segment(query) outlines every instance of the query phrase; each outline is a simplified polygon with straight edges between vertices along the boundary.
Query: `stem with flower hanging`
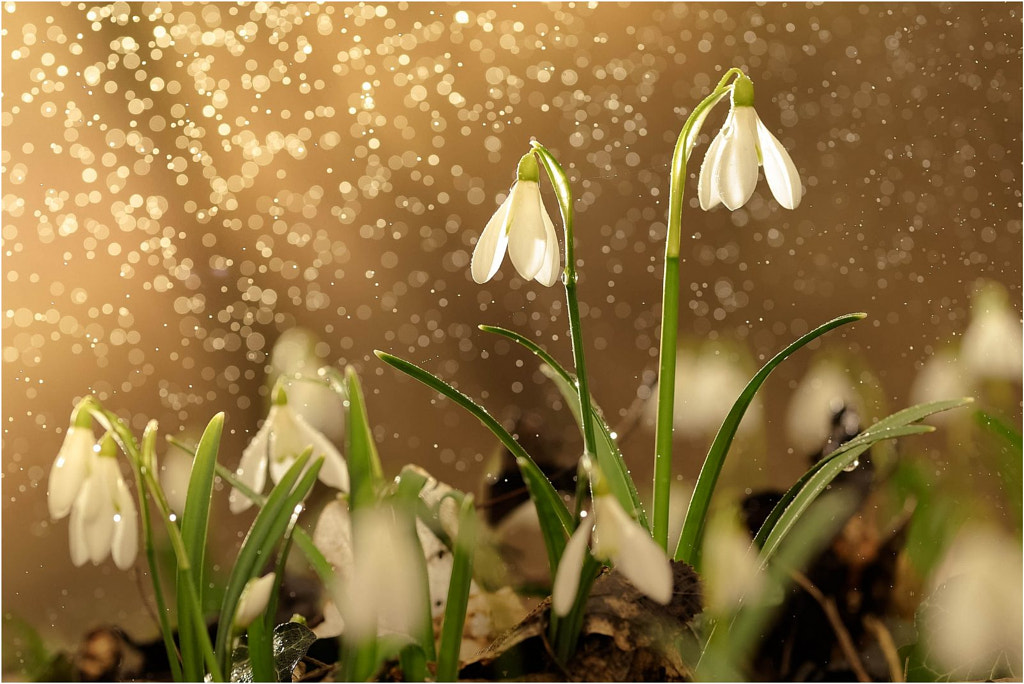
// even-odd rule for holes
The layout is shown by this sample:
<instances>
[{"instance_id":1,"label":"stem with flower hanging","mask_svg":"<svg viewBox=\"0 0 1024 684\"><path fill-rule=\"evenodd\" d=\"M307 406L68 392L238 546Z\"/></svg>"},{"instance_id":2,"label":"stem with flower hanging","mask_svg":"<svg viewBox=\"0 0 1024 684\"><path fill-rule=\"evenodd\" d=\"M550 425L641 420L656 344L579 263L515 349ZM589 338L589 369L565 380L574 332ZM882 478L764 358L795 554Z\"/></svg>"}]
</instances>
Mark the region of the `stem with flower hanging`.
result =
<instances>
[{"instance_id":1,"label":"stem with flower hanging","mask_svg":"<svg viewBox=\"0 0 1024 684\"><path fill-rule=\"evenodd\" d=\"M531 145L543 164L556 194L563 223L566 260L563 275L563 284L565 288L574 364L576 372L575 383L580 402L581 421L583 428L584 452L581 460L583 465L577 477L575 520L578 524L587 484L582 472L588 472L591 460L597 453L595 434L593 423L593 411L587 377L577 291L577 279L574 244L572 194L568 178L560 164L543 145L536 141L531 141Z\"/></svg>"},{"instance_id":2,"label":"stem with flower hanging","mask_svg":"<svg viewBox=\"0 0 1024 684\"><path fill-rule=\"evenodd\" d=\"M742 69L732 68L727 71L711 94L699 103L685 122L673 152L670 180L669 211L664 272L659 360L658 393L652 522L654 539L663 549L667 549L670 488L672 473L672 449L679 296L679 258L683 201L687 162L704 120L713 107L731 91L731 79L743 75Z\"/></svg>"}]
</instances>

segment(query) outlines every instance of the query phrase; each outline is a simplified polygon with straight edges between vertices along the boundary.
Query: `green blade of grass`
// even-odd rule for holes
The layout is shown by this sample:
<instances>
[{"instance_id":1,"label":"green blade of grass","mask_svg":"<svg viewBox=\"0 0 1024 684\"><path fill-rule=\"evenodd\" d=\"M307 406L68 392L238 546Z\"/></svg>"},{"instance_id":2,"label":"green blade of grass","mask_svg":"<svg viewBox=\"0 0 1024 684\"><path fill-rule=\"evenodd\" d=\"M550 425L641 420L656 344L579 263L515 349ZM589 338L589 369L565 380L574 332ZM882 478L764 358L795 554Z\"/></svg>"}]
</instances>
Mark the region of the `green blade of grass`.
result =
<instances>
[{"instance_id":1,"label":"green blade of grass","mask_svg":"<svg viewBox=\"0 0 1024 684\"><path fill-rule=\"evenodd\" d=\"M267 497L266 503L257 515L240 549L226 587L219 618L216 642L216 653L223 671L230 671L230 643L237 604L246 583L256 575L274 545L284 532L295 508L305 497L315 482L323 461L322 456L306 469L311 457L311 448L299 456Z\"/></svg>"},{"instance_id":2,"label":"green blade of grass","mask_svg":"<svg viewBox=\"0 0 1024 684\"><path fill-rule=\"evenodd\" d=\"M650 532L650 527L638 493L615 439L611 435L611 430L597 404L591 399L597 431L596 442L597 460L612 493L627 512ZM480 330L505 337L519 344L536 355L545 363L540 368L556 385L567 404L582 434L583 424L579 397L573 376L542 348L531 340L513 331L494 326L480 325Z\"/></svg>"},{"instance_id":3,"label":"green blade of grass","mask_svg":"<svg viewBox=\"0 0 1024 684\"><path fill-rule=\"evenodd\" d=\"M473 571L473 559L476 542L476 527L477 521L472 495L467 495L463 498L458 515L459 525L455 544L452 570L442 626L436 679L440 682L457 680L460 651Z\"/></svg>"},{"instance_id":4,"label":"green blade of grass","mask_svg":"<svg viewBox=\"0 0 1024 684\"><path fill-rule=\"evenodd\" d=\"M272 635L267 628L267 623L263 616L258 616L249 626L247 630L247 642L249 662L252 670L252 682L272 682L277 681L277 674L274 665L272 646Z\"/></svg>"},{"instance_id":5,"label":"green blade of grass","mask_svg":"<svg viewBox=\"0 0 1024 684\"><path fill-rule=\"evenodd\" d=\"M831 320L802 336L768 361L751 380L737 399L718 432L704 462L692 496L674 556L676 560L681 560L692 564L701 543L707 513L716 484L733 439L746 410L757 392L774 369L799 349L833 329L865 318L865 313L852 313Z\"/></svg>"},{"instance_id":6,"label":"green blade of grass","mask_svg":"<svg viewBox=\"0 0 1024 684\"><path fill-rule=\"evenodd\" d=\"M415 636L427 659L432 661L436 659L429 587L430 585L426 560L416 528L416 512L420 504L420 492L428 480L422 472L406 468L399 476L392 499L397 504L396 511L400 514L398 518L407 528L408 538L416 548L415 561L416 565L415 574L421 589L422 603L419 609L422 620Z\"/></svg>"},{"instance_id":7,"label":"green blade of grass","mask_svg":"<svg viewBox=\"0 0 1024 684\"><path fill-rule=\"evenodd\" d=\"M365 405L364 397L358 376L352 368L348 366L345 379L349 406L346 436L346 455L350 478L350 510L354 511L375 504L377 492L383 483L383 472L374 441Z\"/></svg>"},{"instance_id":8,"label":"green blade of grass","mask_svg":"<svg viewBox=\"0 0 1024 684\"><path fill-rule=\"evenodd\" d=\"M191 562L191 577L200 606L202 605L204 561L214 478L218 452L224 423L224 413L218 413L211 419L198 444L186 494L186 500L181 519L181 533L186 552ZM187 598L188 594L185 587L186 574L179 570L176 577L177 594L179 642L183 666L183 674L186 680L199 681L204 677L203 654L194 628L195 620L186 618L191 605ZM201 616L203 623L206 616Z\"/></svg>"},{"instance_id":9,"label":"green blade of grass","mask_svg":"<svg viewBox=\"0 0 1024 684\"><path fill-rule=\"evenodd\" d=\"M483 408L467 396L450 385L427 371L407 361L376 349L375 354L384 362L447 397L476 417L513 455L536 508L549 560L550 571L553 577L567 540L573 529L572 516L550 482L533 460L504 427Z\"/></svg>"}]
</instances>

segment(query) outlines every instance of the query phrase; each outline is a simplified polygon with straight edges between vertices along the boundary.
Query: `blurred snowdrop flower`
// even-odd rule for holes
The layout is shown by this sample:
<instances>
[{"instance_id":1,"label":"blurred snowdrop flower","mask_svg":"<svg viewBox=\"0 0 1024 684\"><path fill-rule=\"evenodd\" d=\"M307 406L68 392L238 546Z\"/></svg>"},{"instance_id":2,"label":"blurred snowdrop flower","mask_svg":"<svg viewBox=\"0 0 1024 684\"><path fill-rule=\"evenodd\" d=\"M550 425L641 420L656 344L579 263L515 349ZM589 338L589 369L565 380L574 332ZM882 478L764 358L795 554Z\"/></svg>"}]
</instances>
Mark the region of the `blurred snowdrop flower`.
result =
<instances>
[{"instance_id":1,"label":"blurred snowdrop flower","mask_svg":"<svg viewBox=\"0 0 1024 684\"><path fill-rule=\"evenodd\" d=\"M758 179L758 167L763 165L767 181L772 193L782 207L793 210L797 207L801 199L801 184L798 172L788 152L762 122L754 109L754 91L752 81L744 75L735 80L732 92L732 105L724 125L709 146L698 177L698 196L701 208L707 211L721 203L732 211L745 205L752 195Z\"/></svg>"},{"instance_id":2,"label":"blurred snowdrop flower","mask_svg":"<svg viewBox=\"0 0 1024 684\"><path fill-rule=\"evenodd\" d=\"M71 560L76 567L90 561L96 566L110 555L119 569L126 570L134 565L138 548L138 527L136 507L121 474L117 459L117 447L112 437L108 434L103 440L98 451L91 451L87 460L85 479L71 509L69 537Z\"/></svg>"},{"instance_id":3,"label":"blurred snowdrop flower","mask_svg":"<svg viewBox=\"0 0 1024 684\"><path fill-rule=\"evenodd\" d=\"M256 618L260 616L267 607L275 583L276 573L272 572L261 577L250 579L245 585L239 598L232 628L236 631L245 630Z\"/></svg>"},{"instance_id":4,"label":"blurred snowdrop flower","mask_svg":"<svg viewBox=\"0 0 1024 684\"><path fill-rule=\"evenodd\" d=\"M292 328L285 331L275 343L271 353L267 387L273 389L280 378L288 397L288 402L292 409L314 428L335 444L344 438L345 413L344 400L340 394L324 384L317 376L323 360L317 350L323 346L321 340L313 333L302 328Z\"/></svg>"},{"instance_id":5,"label":"blurred snowdrop flower","mask_svg":"<svg viewBox=\"0 0 1024 684\"><path fill-rule=\"evenodd\" d=\"M929 356L915 378L910 391L911 404L914 404L961 398L972 394L972 383L968 373L963 369L963 364L952 350L946 349ZM958 412L952 411L935 414L928 419L936 423L945 423L959 419Z\"/></svg>"},{"instance_id":6,"label":"blurred snowdrop flower","mask_svg":"<svg viewBox=\"0 0 1024 684\"><path fill-rule=\"evenodd\" d=\"M1019 382L1022 374L1022 358L1024 354L1024 339L1020 317L1010 304L1006 291L1000 284L990 282L979 285L972 299L972 316L970 324L964 333L961 350L961 359L967 369L978 379L995 379Z\"/></svg>"},{"instance_id":7,"label":"blurred snowdrop flower","mask_svg":"<svg viewBox=\"0 0 1024 684\"><path fill-rule=\"evenodd\" d=\"M552 286L558 281L561 256L554 226L543 204L539 183L539 166L533 152L522 157L518 165L517 178L508 196L488 222L476 244L471 261L471 271L474 281L481 284L490 280L497 271L507 250L518 273L526 280L532 279L545 286Z\"/></svg>"},{"instance_id":8,"label":"blurred snowdrop flower","mask_svg":"<svg viewBox=\"0 0 1024 684\"><path fill-rule=\"evenodd\" d=\"M729 616L737 610L744 601L753 606L763 590L765 582L764 574L760 572L757 555L750 551L751 537L739 522L737 511L733 509L726 509L718 512L710 519L704 539L702 561L706 595L706 605L710 614L716 616Z\"/></svg>"},{"instance_id":9,"label":"blurred snowdrop flower","mask_svg":"<svg viewBox=\"0 0 1024 684\"><path fill-rule=\"evenodd\" d=\"M56 520L67 516L85 481L90 461L96 446L93 432L91 427L72 424L69 428L50 472L47 491L48 506L51 517Z\"/></svg>"},{"instance_id":10,"label":"blurred snowdrop flower","mask_svg":"<svg viewBox=\"0 0 1024 684\"><path fill-rule=\"evenodd\" d=\"M354 559L350 580L341 587L342 604L340 613L344 621L344 634L358 643L382 634L390 634L412 636L424 617L422 613L427 599L417 569L423 562L409 526L400 523L394 510L384 506L360 511L353 524Z\"/></svg>"},{"instance_id":11,"label":"blurred snowdrop flower","mask_svg":"<svg viewBox=\"0 0 1024 684\"><path fill-rule=\"evenodd\" d=\"M1024 598L1020 579L1023 571L1019 542L995 529L975 525L962 530L946 552L930 581L930 596L920 609L921 627L929 648L929 659L933 668L938 665L950 680L977 680L1019 675L1021 671L1024 628L1022 613ZM1008 673L998 666L1002 662L1010 669Z\"/></svg>"},{"instance_id":12,"label":"blurred snowdrop flower","mask_svg":"<svg viewBox=\"0 0 1024 684\"><path fill-rule=\"evenodd\" d=\"M592 552L596 559L612 562L617 570L640 591L660 604L668 604L672 598L673 582L671 566L665 553L642 527L630 517L611 494L598 494L594 499L593 521L584 519L568 541L556 572L552 594L552 608L558 616L566 616L572 608L578 589L588 542L593 535Z\"/></svg>"},{"instance_id":13,"label":"blurred snowdrop flower","mask_svg":"<svg viewBox=\"0 0 1024 684\"><path fill-rule=\"evenodd\" d=\"M863 404L854 387L854 382L843 367L832 361L821 361L812 365L791 396L786 416L786 430L791 443L798 452L810 454L820 449L831 434L833 417L845 406L853 408L858 414Z\"/></svg>"},{"instance_id":14,"label":"blurred snowdrop flower","mask_svg":"<svg viewBox=\"0 0 1024 684\"><path fill-rule=\"evenodd\" d=\"M160 484L164 491L168 504L173 512L179 516L183 514L194 460L187 455L179 448L173 447L167 451L158 468Z\"/></svg>"},{"instance_id":15,"label":"blurred snowdrop flower","mask_svg":"<svg viewBox=\"0 0 1024 684\"><path fill-rule=\"evenodd\" d=\"M262 426L243 452L236 475L241 482L259 494L264 488L268 467L273 481L277 483L306 448L313 448L312 460L322 456L324 461L318 477L326 485L344 491L348 491L349 483L346 463L339 451L325 436L314 428L290 406L284 389L277 389L274 401ZM234 513L245 511L252 505L251 500L235 487L229 495L230 510Z\"/></svg>"}]
</instances>

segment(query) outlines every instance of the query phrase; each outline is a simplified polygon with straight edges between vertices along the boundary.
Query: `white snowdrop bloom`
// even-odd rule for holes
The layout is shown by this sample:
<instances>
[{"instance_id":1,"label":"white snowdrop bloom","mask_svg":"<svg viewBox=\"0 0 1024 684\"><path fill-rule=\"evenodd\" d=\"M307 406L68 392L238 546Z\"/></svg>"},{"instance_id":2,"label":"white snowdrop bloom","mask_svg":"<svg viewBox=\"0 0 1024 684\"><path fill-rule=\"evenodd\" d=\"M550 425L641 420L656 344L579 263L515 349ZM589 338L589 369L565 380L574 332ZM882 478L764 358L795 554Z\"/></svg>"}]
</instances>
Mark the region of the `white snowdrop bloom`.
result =
<instances>
[{"instance_id":1,"label":"white snowdrop bloom","mask_svg":"<svg viewBox=\"0 0 1024 684\"><path fill-rule=\"evenodd\" d=\"M812 454L823 446L831 433L833 418L836 412L845 406L850 407L858 412L862 411L863 403L857 393L853 378L838 364L831 361L820 361L811 366L791 396L786 415L786 432L792 446L801 454Z\"/></svg>"},{"instance_id":2,"label":"white snowdrop bloom","mask_svg":"<svg viewBox=\"0 0 1024 684\"><path fill-rule=\"evenodd\" d=\"M277 484L298 457L308 448L312 448L312 458L324 457L324 462L319 473L319 479L326 485L344 491L348 490L349 482L346 462L336 447L291 407L283 390L279 390L262 426L243 452L236 475L241 482L259 494L264 489L268 468L272 479ZM247 510L253 503L234 487L229 496L229 504L232 512L237 513Z\"/></svg>"},{"instance_id":3,"label":"white snowdrop bloom","mask_svg":"<svg viewBox=\"0 0 1024 684\"><path fill-rule=\"evenodd\" d=\"M1000 530L975 523L964 527L949 547L929 581L930 594L919 615L922 632L929 647L929 659L953 680L965 681L988 679L1008 668L1011 673L1020 673L1024 656L1021 645L1024 638L1023 604L1021 578L1023 570L1019 542Z\"/></svg>"},{"instance_id":4,"label":"white snowdrop bloom","mask_svg":"<svg viewBox=\"0 0 1024 684\"><path fill-rule=\"evenodd\" d=\"M665 553L642 527L628 515L616 499L611 494L600 494L594 498L594 521L584 520L570 537L556 571L552 594L552 608L558 616L566 616L573 606L579 585L588 540L593 536L592 553L598 559L611 562L620 573L641 592L660 604L668 604L672 598L673 582L671 566Z\"/></svg>"},{"instance_id":5,"label":"white snowdrop bloom","mask_svg":"<svg viewBox=\"0 0 1024 684\"><path fill-rule=\"evenodd\" d=\"M558 281L561 257L554 225L543 204L539 183L539 170L535 155L531 151L519 161L518 178L507 197L485 226L472 255L471 271L474 281L481 284L490 280L497 271L507 250L517 271L526 280L535 280L545 286L552 286Z\"/></svg>"},{"instance_id":6,"label":"white snowdrop bloom","mask_svg":"<svg viewBox=\"0 0 1024 684\"><path fill-rule=\"evenodd\" d=\"M710 518L703 542L702 567L707 611L716 617L732 615L744 601L753 605L765 586L765 575L760 571L757 554L751 552L751 538L740 522L738 512L734 509L727 509L718 512Z\"/></svg>"},{"instance_id":7,"label":"white snowdrop bloom","mask_svg":"<svg viewBox=\"0 0 1024 684\"><path fill-rule=\"evenodd\" d=\"M97 566L110 555L119 569L126 570L134 565L138 549L138 525L136 507L129 491L121 475L116 456L116 446L109 435L103 442L99 452L91 452L84 481L71 509L69 540L71 559L75 566L81 566L88 560Z\"/></svg>"},{"instance_id":8,"label":"white snowdrop bloom","mask_svg":"<svg viewBox=\"0 0 1024 684\"><path fill-rule=\"evenodd\" d=\"M86 479L89 463L97 444L91 427L73 425L69 427L49 475L47 494L48 507L51 517L56 520L67 516Z\"/></svg>"},{"instance_id":9,"label":"white snowdrop bloom","mask_svg":"<svg viewBox=\"0 0 1024 684\"><path fill-rule=\"evenodd\" d=\"M292 409L313 427L334 443L338 443L344 438L345 418L345 406L343 397L318 379L318 372L323 362L317 351L322 342L315 334L302 328L292 328L283 332L275 343L271 354L268 381L272 389L280 379L288 397L288 402Z\"/></svg>"},{"instance_id":10,"label":"white snowdrop bloom","mask_svg":"<svg viewBox=\"0 0 1024 684\"><path fill-rule=\"evenodd\" d=\"M973 392L970 374L964 369L964 365L952 350L946 349L929 356L913 381L910 392L910 403L915 404L960 398L970 396ZM946 411L930 416L928 421L936 423L948 423L962 418L957 411Z\"/></svg>"},{"instance_id":11,"label":"white snowdrop bloom","mask_svg":"<svg viewBox=\"0 0 1024 684\"><path fill-rule=\"evenodd\" d=\"M354 557L351 579L341 587L342 604L340 612L344 622L345 635L358 643L380 634L412 636L422 623L426 598L423 584L416 571L422 560L417 558L419 551L409 527L398 522L394 511L384 506L361 511L353 522Z\"/></svg>"},{"instance_id":12,"label":"white snowdrop bloom","mask_svg":"<svg viewBox=\"0 0 1024 684\"><path fill-rule=\"evenodd\" d=\"M233 623L234 630L239 631L246 629L267 608L276 579L276 573L272 572L261 577L250 579L245 585L239 598Z\"/></svg>"},{"instance_id":13,"label":"white snowdrop bloom","mask_svg":"<svg viewBox=\"0 0 1024 684\"><path fill-rule=\"evenodd\" d=\"M772 193L782 207L793 210L797 207L801 199L801 184L798 172L788 152L762 122L753 107L754 98L753 83L745 76L740 76L735 81L732 92L732 106L724 125L709 146L698 177L698 196L701 208L707 211L721 203L731 210L741 208L752 196L758 177L758 167L763 165L767 181Z\"/></svg>"},{"instance_id":14,"label":"white snowdrop bloom","mask_svg":"<svg viewBox=\"0 0 1024 684\"><path fill-rule=\"evenodd\" d=\"M1022 362L1024 355L1024 338L1020 317L1010 304L1006 291L1001 285L994 283L984 283L977 289L972 299L971 321L963 336L961 351L961 360L966 368L978 379L995 379L1019 382L1023 371Z\"/></svg>"}]
</instances>

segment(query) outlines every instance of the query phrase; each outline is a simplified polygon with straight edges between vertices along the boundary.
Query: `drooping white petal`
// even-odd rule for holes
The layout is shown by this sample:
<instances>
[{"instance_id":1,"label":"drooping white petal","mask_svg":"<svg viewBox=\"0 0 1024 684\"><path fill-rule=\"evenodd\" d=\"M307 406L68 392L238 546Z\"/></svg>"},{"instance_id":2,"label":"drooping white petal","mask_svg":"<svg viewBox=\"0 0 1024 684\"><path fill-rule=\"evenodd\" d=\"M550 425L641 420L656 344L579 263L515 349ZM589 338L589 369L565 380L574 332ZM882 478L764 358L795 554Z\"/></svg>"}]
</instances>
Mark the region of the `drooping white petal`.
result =
<instances>
[{"instance_id":1,"label":"drooping white petal","mask_svg":"<svg viewBox=\"0 0 1024 684\"><path fill-rule=\"evenodd\" d=\"M266 421L244 450L235 474L241 482L257 493L261 493L266 482L268 451L271 428L271 414L275 413L276 405L271 410ZM252 501L236 488L232 488L229 497L229 506L232 513L241 513L252 506Z\"/></svg>"},{"instance_id":2,"label":"drooping white petal","mask_svg":"<svg viewBox=\"0 0 1024 684\"><path fill-rule=\"evenodd\" d=\"M194 460L190 458L180 449L170 449L162 459L158 469L161 486L163 487L168 504L173 512L180 517L184 511L188 485Z\"/></svg>"},{"instance_id":3,"label":"drooping white petal","mask_svg":"<svg viewBox=\"0 0 1024 684\"><path fill-rule=\"evenodd\" d=\"M731 210L738 209L746 203L752 195L756 185L758 173L756 113L752 107L734 107L730 119L731 125L725 132L725 139L714 167L712 179L724 205Z\"/></svg>"},{"instance_id":4,"label":"drooping white petal","mask_svg":"<svg viewBox=\"0 0 1024 684\"><path fill-rule=\"evenodd\" d=\"M673 587L671 566L665 552L623 509L611 494L595 497L595 512L597 517L598 539L594 546L594 554L599 557L609 557L619 571L640 591L658 603L667 604L671 600Z\"/></svg>"},{"instance_id":5,"label":"drooping white petal","mask_svg":"<svg viewBox=\"0 0 1024 684\"><path fill-rule=\"evenodd\" d=\"M91 429L82 427L70 426L50 472L47 491L49 513L54 520L65 517L70 512L76 496L86 478L89 461L92 455L95 440Z\"/></svg>"},{"instance_id":6,"label":"drooping white petal","mask_svg":"<svg viewBox=\"0 0 1024 684\"><path fill-rule=\"evenodd\" d=\"M513 264L520 275L527 280L533 279L544 265L547 240L542 216L544 212L538 182L519 180L512 191L508 222L510 226L508 232L508 251Z\"/></svg>"},{"instance_id":7,"label":"drooping white petal","mask_svg":"<svg viewBox=\"0 0 1024 684\"><path fill-rule=\"evenodd\" d=\"M130 493L123 479L119 477L116 486L116 500L117 516L115 520L111 551L112 558L116 566L122 570L127 570L134 565L138 550L138 523L135 505Z\"/></svg>"},{"instance_id":8,"label":"drooping white petal","mask_svg":"<svg viewBox=\"0 0 1024 684\"><path fill-rule=\"evenodd\" d=\"M774 196L781 206L790 210L794 209L799 205L801 198L801 181L797 170L788 152L755 114L758 143L765 174L768 184Z\"/></svg>"},{"instance_id":9,"label":"drooping white petal","mask_svg":"<svg viewBox=\"0 0 1024 684\"><path fill-rule=\"evenodd\" d=\"M572 608L579 586L587 546L594 524L592 520L583 520L571 536L567 543L557 568L553 584L552 595L552 608L557 616L566 616Z\"/></svg>"},{"instance_id":10,"label":"drooping white petal","mask_svg":"<svg viewBox=\"0 0 1024 684\"><path fill-rule=\"evenodd\" d=\"M508 242L508 234L506 230L506 221L512 201L515 185L512 191L487 223L474 249L471 261L471 271L474 281L479 284L489 281L497 271L505 254Z\"/></svg>"},{"instance_id":11,"label":"drooping white petal","mask_svg":"<svg viewBox=\"0 0 1024 684\"><path fill-rule=\"evenodd\" d=\"M308 445L313 447L312 459L324 456L324 462L318 475L319 480L328 486L347 492L349 488L349 480L348 471L345 459L331 441L313 427L300 415L294 413L293 417L304 450Z\"/></svg>"},{"instance_id":12,"label":"drooping white petal","mask_svg":"<svg viewBox=\"0 0 1024 684\"><path fill-rule=\"evenodd\" d=\"M302 435L298 427L295 414L291 407L286 404L273 406L266 421L269 426L270 433L268 441L269 447L269 470L271 478L274 483L278 483L300 454L308 447L313 445L303 441Z\"/></svg>"},{"instance_id":13,"label":"drooping white petal","mask_svg":"<svg viewBox=\"0 0 1024 684\"><path fill-rule=\"evenodd\" d=\"M105 560L110 553L114 533L115 513L110 468L117 468L116 459L107 457L96 458L95 469L87 484L92 486L87 490L83 487L82 497L88 496L85 506L85 537L90 561L97 565Z\"/></svg>"},{"instance_id":14,"label":"drooping white petal","mask_svg":"<svg viewBox=\"0 0 1024 684\"><path fill-rule=\"evenodd\" d=\"M560 250L554 225L547 212L542 206L541 216L544 225L546 242L544 260L541 268L535 276L535 280L548 288L558 282L560 269Z\"/></svg>"},{"instance_id":15,"label":"drooping white petal","mask_svg":"<svg viewBox=\"0 0 1024 684\"><path fill-rule=\"evenodd\" d=\"M233 626L235 630L242 630L248 627L255 619L261 615L268 605L275 582L276 573L272 572L261 577L249 580L243 589L238 601Z\"/></svg>"},{"instance_id":16,"label":"drooping white petal","mask_svg":"<svg viewBox=\"0 0 1024 684\"><path fill-rule=\"evenodd\" d=\"M715 168L725 140L725 132L730 129L732 115L731 111L723 127L716 135L709 146L702 163L698 178L698 185L697 192L701 208L706 211L722 203L717 191L717 185L714 179L716 175Z\"/></svg>"},{"instance_id":17,"label":"drooping white petal","mask_svg":"<svg viewBox=\"0 0 1024 684\"><path fill-rule=\"evenodd\" d=\"M76 568L85 564L89 557L89 551L86 539L85 509L92 483L88 479L83 485L71 509L69 524L69 549L72 563Z\"/></svg>"}]
</instances>

